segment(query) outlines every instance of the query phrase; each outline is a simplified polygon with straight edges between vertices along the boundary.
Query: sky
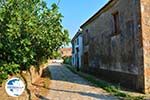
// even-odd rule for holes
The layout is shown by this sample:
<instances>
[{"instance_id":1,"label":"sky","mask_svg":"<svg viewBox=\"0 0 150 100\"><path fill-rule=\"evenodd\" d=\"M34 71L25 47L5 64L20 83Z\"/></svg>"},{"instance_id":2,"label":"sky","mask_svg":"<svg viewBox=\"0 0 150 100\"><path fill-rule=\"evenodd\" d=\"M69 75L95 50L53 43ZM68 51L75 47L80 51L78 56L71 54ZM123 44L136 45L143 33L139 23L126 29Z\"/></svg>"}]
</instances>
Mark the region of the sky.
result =
<instances>
[{"instance_id":1,"label":"sky","mask_svg":"<svg viewBox=\"0 0 150 100\"><path fill-rule=\"evenodd\" d=\"M76 33L82 24L86 21L94 14L109 1L107 0L60 0L59 6L59 10L62 14L64 16L62 24L66 30L67 29L69 32L71 40ZM52 3L57 3L59 0L44 0L48 3L47 4L49 8Z\"/></svg>"}]
</instances>

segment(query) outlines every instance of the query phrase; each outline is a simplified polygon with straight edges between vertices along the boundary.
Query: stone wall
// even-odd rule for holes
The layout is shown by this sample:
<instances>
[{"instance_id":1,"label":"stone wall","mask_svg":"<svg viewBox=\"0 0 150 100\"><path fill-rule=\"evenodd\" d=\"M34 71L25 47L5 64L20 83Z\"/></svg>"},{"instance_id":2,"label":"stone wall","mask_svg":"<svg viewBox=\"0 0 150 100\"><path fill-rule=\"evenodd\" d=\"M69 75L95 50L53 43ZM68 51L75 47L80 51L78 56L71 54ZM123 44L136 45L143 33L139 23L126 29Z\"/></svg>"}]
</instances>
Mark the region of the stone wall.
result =
<instances>
[{"instance_id":1,"label":"stone wall","mask_svg":"<svg viewBox=\"0 0 150 100\"><path fill-rule=\"evenodd\" d=\"M140 0L141 2L141 7L142 17L141 15L142 19L142 34L143 42L144 58L144 82L145 80L144 84L145 82L144 86L145 84L144 92L148 93L149 91L150 93L150 0Z\"/></svg>"},{"instance_id":2,"label":"stone wall","mask_svg":"<svg viewBox=\"0 0 150 100\"><path fill-rule=\"evenodd\" d=\"M96 17L93 17L93 20L87 23L80 27L83 29L83 34L84 52L88 53L88 66L83 64L83 70L85 70L90 73L92 73L102 78L107 79L110 81L112 81L125 86L140 90L143 90L143 48L141 34L141 27L140 4L140 0L113 0L110 4L103 8ZM114 34L114 22L113 13L116 13L114 12L119 12L119 28L120 26L119 34L115 35Z\"/></svg>"}]
</instances>

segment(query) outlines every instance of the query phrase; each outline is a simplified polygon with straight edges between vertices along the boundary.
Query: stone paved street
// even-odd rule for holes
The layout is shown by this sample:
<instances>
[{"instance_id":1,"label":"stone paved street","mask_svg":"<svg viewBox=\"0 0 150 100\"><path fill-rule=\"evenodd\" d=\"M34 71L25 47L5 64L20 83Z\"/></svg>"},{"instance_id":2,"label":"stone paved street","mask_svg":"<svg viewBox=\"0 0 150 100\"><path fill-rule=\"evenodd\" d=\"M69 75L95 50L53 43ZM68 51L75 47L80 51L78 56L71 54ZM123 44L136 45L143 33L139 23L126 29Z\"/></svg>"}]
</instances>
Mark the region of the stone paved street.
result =
<instances>
[{"instance_id":1,"label":"stone paved street","mask_svg":"<svg viewBox=\"0 0 150 100\"><path fill-rule=\"evenodd\" d=\"M49 70L51 73L52 79L50 87L49 92L46 98L50 99L51 100L119 100L116 97L112 96L108 93L103 90L103 89L92 86L92 84L87 81L79 76L73 73L65 67L61 65L57 64L54 64L49 66Z\"/></svg>"}]
</instances>

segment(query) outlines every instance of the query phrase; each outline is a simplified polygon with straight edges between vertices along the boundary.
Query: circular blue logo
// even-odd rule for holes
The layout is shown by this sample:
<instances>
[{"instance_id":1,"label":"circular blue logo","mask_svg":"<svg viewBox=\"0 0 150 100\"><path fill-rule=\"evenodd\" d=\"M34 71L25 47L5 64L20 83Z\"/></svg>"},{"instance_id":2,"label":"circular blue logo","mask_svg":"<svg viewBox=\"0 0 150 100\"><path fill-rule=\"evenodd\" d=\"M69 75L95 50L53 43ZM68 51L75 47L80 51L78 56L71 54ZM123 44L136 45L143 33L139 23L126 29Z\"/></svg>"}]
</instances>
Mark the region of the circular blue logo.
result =
<instances>
[{"instance_id":1,"label":"circular blue logo","mask_svg":"<svg viewBox=\"0 0 150 100\"><path fill-rule=\"evenodd\" d=\"M25 88L25 86L23 82L20 78L12 78L10 79L6 82L5 89L8 95L11 96L16 97L20 96L23 92Z\"/></svg>"}]
</instances>

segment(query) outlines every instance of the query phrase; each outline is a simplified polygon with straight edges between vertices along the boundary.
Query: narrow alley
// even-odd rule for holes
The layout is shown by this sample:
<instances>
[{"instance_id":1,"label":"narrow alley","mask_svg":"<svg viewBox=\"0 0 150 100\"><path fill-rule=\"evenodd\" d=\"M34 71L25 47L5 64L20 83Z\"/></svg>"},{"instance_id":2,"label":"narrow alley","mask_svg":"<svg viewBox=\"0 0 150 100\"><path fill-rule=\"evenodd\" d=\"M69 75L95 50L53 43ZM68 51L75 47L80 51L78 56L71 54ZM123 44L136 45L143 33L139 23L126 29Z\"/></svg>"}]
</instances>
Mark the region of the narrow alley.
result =
<instances>
[{"instance_id":1,"label":"narrow alley","mask_svg":"<svg viewBox=\"0 0 150 100\"><path fill-rule=\"evenodd\" d=\"M62 65L56 64L52 64L54 65L49 65L49 70L51 73L51 78L52 78L48 95L49 96L45 97L51 100L117 100L117 98L104 91L103 89L92 86L92 84L87 81L79 76L73 73L68 69Z\"/></svg>"}]
</instances>

